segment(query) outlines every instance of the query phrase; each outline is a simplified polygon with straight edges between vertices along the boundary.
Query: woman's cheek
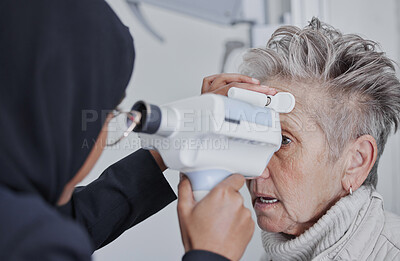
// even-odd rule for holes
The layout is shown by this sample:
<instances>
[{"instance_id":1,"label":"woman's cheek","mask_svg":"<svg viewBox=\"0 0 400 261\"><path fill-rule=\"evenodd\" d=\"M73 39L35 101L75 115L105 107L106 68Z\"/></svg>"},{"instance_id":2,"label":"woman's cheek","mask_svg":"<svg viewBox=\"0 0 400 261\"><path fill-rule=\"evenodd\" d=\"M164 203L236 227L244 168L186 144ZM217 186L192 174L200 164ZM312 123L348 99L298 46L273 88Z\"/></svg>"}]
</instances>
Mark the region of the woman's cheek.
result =
<instances>
[{"instance_id":1,"label":"woman's cheek","mask_svg":"<svg viewBox=\"0 0 400 261\"><path fill-rule=\"evenodd\" d=\"M307 157L304 150L303 152L300 147L295 144L280 148L275 154L270 161L269 168L276 187L282 195L282 197L286 198L295 204L298 199L301 200L307 183L307 165L305 160Z\"/></svg>"},{"instance_id":2,"label":"woman's cheek","mask_svg":"<svg viewBox=\"0 0 400 261\"><path fill-rule=\"evenodd\" d=\"M283 159L278 157L271 168L271 174L273 177L275 185L283 198L281 199L286 203L295 206L301 203L302 205L304 198L307 180L305 166L303 166L300 158L296 157L296 155L289 155Z\"/></svg>"},{"instance_id":3,"label":"woman's cheek","mask_svg":"<svg viewBox=\"0 0 400 261\"><path fill-rule=\"evenodd\" d=\"M301 179L302 174L301 171L302 171L301 160L300 156L297 155L297 153L289 153L289 151L283 150L279 150L276 154L275 158L271 165L271 172L277 173L274 176L275 179L285 181L283 182L291 184Z\"/></svg>"}]
</instances>

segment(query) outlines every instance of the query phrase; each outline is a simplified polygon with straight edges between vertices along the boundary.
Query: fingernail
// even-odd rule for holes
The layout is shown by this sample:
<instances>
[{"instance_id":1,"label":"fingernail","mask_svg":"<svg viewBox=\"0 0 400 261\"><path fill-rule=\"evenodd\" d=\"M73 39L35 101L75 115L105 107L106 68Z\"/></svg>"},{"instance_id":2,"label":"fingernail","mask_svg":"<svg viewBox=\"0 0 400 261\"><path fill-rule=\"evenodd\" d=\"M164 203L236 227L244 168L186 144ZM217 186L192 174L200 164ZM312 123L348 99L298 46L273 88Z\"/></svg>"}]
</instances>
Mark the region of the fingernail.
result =
<instances>
[{"instance_id":1,"label":"fingernail","mask_svg":"<svg viewBox=\"0 0 400 261\"><path fill-rule=\"evenodd\" d=\"M252 78L252 82L259 84L260 82L258 79Z\"/></svg>"},{"instance_id":2,"label":"fingernail","mask_svg":"<svg viewBox=\"0 0 400 261\"><path fill-rule=\"evenodd\" d=\"M261 85L261 87L266 88L271 88L265 85Z\"/></svg>"}]
</instances>

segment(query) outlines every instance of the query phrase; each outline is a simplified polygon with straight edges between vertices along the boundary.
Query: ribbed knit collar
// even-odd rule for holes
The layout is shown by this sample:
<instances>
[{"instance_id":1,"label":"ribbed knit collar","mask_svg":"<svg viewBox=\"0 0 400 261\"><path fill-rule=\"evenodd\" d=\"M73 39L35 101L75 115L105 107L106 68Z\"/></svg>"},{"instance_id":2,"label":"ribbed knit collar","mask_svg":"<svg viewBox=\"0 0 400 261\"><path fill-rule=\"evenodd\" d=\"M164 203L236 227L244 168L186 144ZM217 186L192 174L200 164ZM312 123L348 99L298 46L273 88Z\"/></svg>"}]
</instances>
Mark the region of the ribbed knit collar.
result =
<instances>
[{"instance_id":1,"label":"ribbed knit collar","mask_svg":"<svg viewBox=\"0 0 400 261\"><path fill-rule=\"evenodd\" d=\"M346 233L351 234L352 223L356 222L357 219L362 217L367 205L369 204L372 187L362 186L352 194L342 198L333 206L311 227L299 236L292 239L281 233L262 232L262 240L264 248L267 254L268 260L310 260L339 241Z\"/></svg>"}]
</instances>

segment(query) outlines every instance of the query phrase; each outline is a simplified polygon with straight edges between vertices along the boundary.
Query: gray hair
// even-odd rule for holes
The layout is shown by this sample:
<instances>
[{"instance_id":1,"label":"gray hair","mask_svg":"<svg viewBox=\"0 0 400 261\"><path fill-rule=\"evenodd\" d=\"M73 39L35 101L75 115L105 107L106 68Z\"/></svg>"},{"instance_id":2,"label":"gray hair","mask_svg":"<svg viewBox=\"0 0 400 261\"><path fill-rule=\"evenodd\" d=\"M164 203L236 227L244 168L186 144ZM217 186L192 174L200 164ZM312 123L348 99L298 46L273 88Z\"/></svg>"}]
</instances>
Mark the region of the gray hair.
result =
<instances>
[{"instance_id":1,"label":"gray hair","mask_svg":"<svg viewBox=\"0 0 400 261\"><path fill-rule=\"evenodd\" d=\"M379 48L378 44L354 34L343 34L334 28L321 22L317 18L313 18L309 25L302 29L292 26L283 26L275 31L268 42L266 48L257 48L251 49L244 55L241 72L264 82L274 79L307 83L316 83L318 90L324 97L324 106L318 107L318 112L313 113L317 124L321 127L325 134L329 150L330 159L337 161L348 142L366 134L371 135L377 141L378 153L376 162L364 183L376 187L377 181L377 167L388 137L392 130L397 131L400 120L400 83L395 74L394 64Z\"/></svg>"}]
</instances>

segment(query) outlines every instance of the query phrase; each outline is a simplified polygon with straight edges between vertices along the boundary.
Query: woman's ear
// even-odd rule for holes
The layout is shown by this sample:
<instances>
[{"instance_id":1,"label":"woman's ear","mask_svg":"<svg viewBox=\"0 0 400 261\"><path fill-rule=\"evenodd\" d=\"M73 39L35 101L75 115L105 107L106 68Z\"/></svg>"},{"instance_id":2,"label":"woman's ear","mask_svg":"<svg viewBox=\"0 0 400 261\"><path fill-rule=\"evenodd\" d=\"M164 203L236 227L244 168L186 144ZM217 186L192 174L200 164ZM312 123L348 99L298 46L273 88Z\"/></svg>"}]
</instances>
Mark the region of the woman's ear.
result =
<instances>
[{"instance_id":1,"label":"woman's ear","mask_svg":"<svg viewBox=\"0 0 400 261\"><path fill-rule=\"evenodd\" d=\"M345 172L342 181L343 190L350 191L350 187L354 191L360 187L363 183L374 165L376 161L377 155L377 145L375 139L370 135L363 135L358 138L352 143L348 149L347 154L347 163L345 168Z\"/></svg>"}]
</instances>

